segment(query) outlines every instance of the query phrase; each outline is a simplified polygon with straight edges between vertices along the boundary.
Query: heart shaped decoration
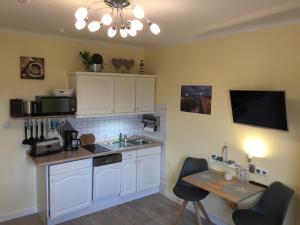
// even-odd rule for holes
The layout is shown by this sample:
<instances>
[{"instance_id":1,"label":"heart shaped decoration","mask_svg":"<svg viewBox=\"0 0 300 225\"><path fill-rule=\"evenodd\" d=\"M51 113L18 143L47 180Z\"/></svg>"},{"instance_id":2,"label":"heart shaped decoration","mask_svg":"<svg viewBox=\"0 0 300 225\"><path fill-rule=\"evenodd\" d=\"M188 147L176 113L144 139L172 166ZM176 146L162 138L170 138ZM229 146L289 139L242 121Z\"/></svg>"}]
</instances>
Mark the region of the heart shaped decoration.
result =
<instances>
[{"instance_id":1,"label":"heart shaped decoration","mask_svg":"<svg viewBox=\"0 0 300 225\"><path fill-rule=\"evenodd\" d=\"M135 62L135 61L131 59L132 60L128 60L124 61L124 65L125 67L128 71L128 73L133 66L134 66Z\"/></svg>"},{"instance_id":2,"label":"heart shaped decoration","mask_svg":"<svg viewBox=\"0 0 300 225\"><path fill-rule=\"evenodd\" d=\"M112 60L112 64L113 64L117 71L119 71L119 70L123 63L123 61L124 60L120 59L113 58Z\"/></svg>"}]
</instances>

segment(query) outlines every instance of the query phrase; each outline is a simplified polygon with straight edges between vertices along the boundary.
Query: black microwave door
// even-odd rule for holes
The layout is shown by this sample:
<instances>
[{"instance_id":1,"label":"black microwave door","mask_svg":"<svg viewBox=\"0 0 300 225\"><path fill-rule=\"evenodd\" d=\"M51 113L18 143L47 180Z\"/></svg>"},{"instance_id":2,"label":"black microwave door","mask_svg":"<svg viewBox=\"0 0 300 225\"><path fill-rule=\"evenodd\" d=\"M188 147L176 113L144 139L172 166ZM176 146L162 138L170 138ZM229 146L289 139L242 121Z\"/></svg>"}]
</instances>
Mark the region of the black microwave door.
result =
<instances>
[{"instance_id":1,"label":"black microwave door","mask_svg":"<svg viewBox=\"0 0 300 225\"><path fill-rule=\"evenodd\" d=\"M76 100L73 98L43 98L41 104L41 108L40 112L43 114L70 114L75 113L76 109Z\"/></svg>"}]
</instances>

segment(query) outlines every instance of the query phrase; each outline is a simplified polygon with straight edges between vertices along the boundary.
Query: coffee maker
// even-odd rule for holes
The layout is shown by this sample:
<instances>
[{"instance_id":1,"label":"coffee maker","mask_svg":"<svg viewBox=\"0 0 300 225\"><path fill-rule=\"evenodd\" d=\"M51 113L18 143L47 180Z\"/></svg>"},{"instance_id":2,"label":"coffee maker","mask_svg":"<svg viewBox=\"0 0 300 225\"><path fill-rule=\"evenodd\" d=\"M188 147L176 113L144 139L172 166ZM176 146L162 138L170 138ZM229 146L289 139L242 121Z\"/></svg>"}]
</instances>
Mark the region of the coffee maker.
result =
<instances>
[{"instance_id":1,"label":"coffee maker","mask_svg":"<svg viewBox=\"0 0 300 225\"><path fill-rule=\"evenodd\" d=\"M80 145L81 145L80 139L77 138L78 134L78 131L74 130L67 130L65 131L64 132L64 149L68 151L77 150L78 150Z\"/></svg>"}]
</instances>

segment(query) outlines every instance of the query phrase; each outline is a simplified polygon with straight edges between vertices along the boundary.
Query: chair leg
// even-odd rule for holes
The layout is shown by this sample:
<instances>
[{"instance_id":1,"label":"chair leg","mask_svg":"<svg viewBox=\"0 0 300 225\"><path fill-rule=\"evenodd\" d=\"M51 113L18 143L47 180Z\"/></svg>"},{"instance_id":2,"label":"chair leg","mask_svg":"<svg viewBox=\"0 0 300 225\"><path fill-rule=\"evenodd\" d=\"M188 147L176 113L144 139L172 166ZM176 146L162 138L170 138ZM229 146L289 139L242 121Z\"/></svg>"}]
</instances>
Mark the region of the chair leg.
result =
<instances>
[{"instance_id":1,"label":"chair leg","mask_svg":"<svg viewBox=\"0 0 300 225\"><path fill-rule=\"evenodd\" d=\"M197 202L202 212L209 223L211 223L211 221L202 203L200 202L202 201L199 201Z\"/></svg>"},{"instance_id":2,"label":"chair leg","mask_svg":"<svg viewBox=\"0 0 300 225\"><path fill-rule=\"evenodd\" d=\"M188 203L188 201L186 200L184 200L180 208L179 209L179 210L174 223L173 224L173 225L177 225L185 210Z\"/></svg>"},{"instance_id":3,"label":"chair leg","mask_svg":"<svg viewBox=\"0 0 300 225\"><path fill-rule=\"evenodd\" d=\"M193 202L195 210L197 222L198 225L202 225L200 213L200 208L198 204L196 203L198 202Z\"/></svg>"}]
</instances>

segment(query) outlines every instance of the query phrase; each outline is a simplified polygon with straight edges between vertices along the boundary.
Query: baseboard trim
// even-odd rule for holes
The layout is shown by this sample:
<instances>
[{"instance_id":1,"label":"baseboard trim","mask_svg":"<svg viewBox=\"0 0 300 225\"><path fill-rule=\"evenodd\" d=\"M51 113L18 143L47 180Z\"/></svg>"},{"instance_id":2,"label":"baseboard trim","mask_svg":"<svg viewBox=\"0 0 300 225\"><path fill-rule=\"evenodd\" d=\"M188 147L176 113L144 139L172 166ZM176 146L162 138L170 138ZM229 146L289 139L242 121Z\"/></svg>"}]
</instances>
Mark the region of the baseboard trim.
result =
<instances>
[{"instance_id":1,"label":"baseboard trim","mask_svg":"<svg viewBox=\"0 0 300 225\"><path fill-rule=\"evenodd\" d=\"M3 222L15 219L26 216L37 213L37 208L33 207L34 208L30 208L19 211L13 213L2 215L0 215L0 222Z\"/></svg>"},{"instance_id":2,"label":"baseboard trim","mask_svg":"<svg viewBox=\"0 0 300 225\"><path fill-rule=\"evenodd\" d=\"M216 225L230 225L226 223L221 219L214 215L210 213L208 213L208 215L212 223ZM181 204L182 200L177 197L173 194L169 192L164 191L166 192L162 193L165 197L178 204ZM192 204L190 202L187 206L187 209L190 211L194 213L194 208ZM204 216L202 215L201 215L202 217Z\"/></svg>"}]
</instances>

